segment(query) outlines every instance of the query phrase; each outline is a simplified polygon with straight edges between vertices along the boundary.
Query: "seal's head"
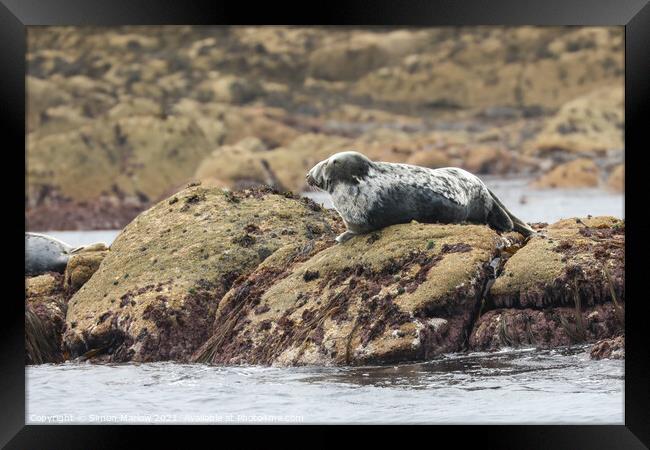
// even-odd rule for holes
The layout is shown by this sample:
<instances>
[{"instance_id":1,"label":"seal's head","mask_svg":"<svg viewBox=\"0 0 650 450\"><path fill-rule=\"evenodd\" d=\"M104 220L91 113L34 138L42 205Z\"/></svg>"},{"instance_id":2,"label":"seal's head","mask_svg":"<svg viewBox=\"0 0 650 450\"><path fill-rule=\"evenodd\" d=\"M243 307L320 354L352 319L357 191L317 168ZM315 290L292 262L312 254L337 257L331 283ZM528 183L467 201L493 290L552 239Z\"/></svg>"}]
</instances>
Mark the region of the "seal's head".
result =
<instances>
[{"instance_id":1,"label":"seal's head","mask_svg":"<svg viewBox=\"0 0 650 450\"><path fill-rule=\"evenodd\" d=\"M373 164L372 161L362 154L354 151L346 151L337 153L315 165L307 174L306 179L308 184L317 188L331 192L338 183L357 184L359 180L366 176L370 168Z\"/></svg>"}]
</instances>

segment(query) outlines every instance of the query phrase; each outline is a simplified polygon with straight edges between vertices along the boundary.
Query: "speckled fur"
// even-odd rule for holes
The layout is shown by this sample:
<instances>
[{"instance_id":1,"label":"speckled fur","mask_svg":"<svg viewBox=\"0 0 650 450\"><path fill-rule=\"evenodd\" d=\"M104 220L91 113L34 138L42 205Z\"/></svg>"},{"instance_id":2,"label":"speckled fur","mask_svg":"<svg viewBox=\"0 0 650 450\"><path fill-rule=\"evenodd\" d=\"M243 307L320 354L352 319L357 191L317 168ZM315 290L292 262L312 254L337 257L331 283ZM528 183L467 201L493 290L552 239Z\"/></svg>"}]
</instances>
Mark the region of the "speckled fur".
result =
<instances>
[{"instance_id":1,"label":"speckled fur","mask_svg":"<svg viewBox=\"0 0 650 450\"><path fill-rule=\"evenodd\" d=\"M485 223L500 231L509 231L513 229L527 235L533 231L527 225L512 215L489 190L480 179L465 170L457 168L431 169L405 164L374 162L357 152L341 152L317 164L307 175L308 183L330 193L335 208L346 224L348 231L338 238L339 242L343 242L355 234L365 233L398 223L406 223L414 220L425 223L458 223L462 222Z\"/></svg>"}]
</instances>

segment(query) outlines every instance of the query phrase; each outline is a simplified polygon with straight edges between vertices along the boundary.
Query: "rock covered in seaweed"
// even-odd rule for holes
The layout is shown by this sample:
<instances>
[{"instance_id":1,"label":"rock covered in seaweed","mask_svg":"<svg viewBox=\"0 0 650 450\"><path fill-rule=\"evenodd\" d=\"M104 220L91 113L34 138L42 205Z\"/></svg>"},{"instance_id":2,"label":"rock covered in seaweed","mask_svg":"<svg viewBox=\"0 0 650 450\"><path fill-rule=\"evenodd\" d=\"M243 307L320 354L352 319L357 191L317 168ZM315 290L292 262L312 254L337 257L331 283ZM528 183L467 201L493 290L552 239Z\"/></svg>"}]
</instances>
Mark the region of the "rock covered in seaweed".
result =
<instances>
[{"instance_id":1,"label":"rock covered in seaweed","mask_svg":"<svg viewBox=\"0 0 650 450\"><path fill-rule=\"evenodd\" d=\"M466 350L494 350L506 346L552 347L613 337L624 327L623 221L608 217L563 220L549 226L537 226L539 234L526 241L516 233L500 235L486 226L462 224L452 225L411 223L396 225L335 245L334 237L344 228L336 215L309 201L267 189L233 192L193 185L144 212L120 234L94 276L76 292L68 305L63 349L73 357L82 356L97 361L193 361L226 364L299 365L335 365L386 364L429 359L441 353ZM580 304L576 315L576 294Z\"/></svg>"},{"instance_id":2,"label":"rock covered in seaweed","mask_svg":"<svg viewBox=\"0 0 650 450\"><path fill-rule=\"evenodd\" d=\"M413 222L386 228L378 232L353 238L344 244L321 249L313 248L307 256L295 257L296 248L265 262L248 277L239 279L219 305L212 336L194 356L194 360L225 364L259 364L300 365L304 364L349 365L422 360L444 352L460 351L463 347L491 269L490 263L505 243L521 238L518 234L501 237L487 226L421 224Z\"/></svg>"},{"instance_id":3,"label":"rock covered in seaweed","mask_svg":"<svg viewBox=\"0 0 650 450\"><path fill-rule=\"evenodd\" d=\"M590 355L591 359L625 359L625 335L615 336L617 337L602 340L595 343L590 350Z\"/></svg>"},{"instance_id":4,"label":"rock covered in seaweed","mask_svg":"<svg viewBox=\"0 0 650 450\"><path fill-rule=\"evenodd\" d=\"M612 301L612 288L618 301L624 301L624 239L625 229L624 222L613 217L603 216L600 217L565 219L543 228L506 262L502 272L491 287L488 296L488 307L516 307L520 308L554 306L573 306L576 292L580 295L583 305L592 305Z\"/></svg>"},{"instance_id":5,"label":"rock covered in seaweed","mask_svg":"<svg viewBox=\"0 0 650 450\"><path fill-rule=\"evenodd\" d=\"M64 329L66 309L66 298L63 287L63 274L51 272L45 274L25 279L25 364L37 364L63 362L64 357L61 347L61 337Z\"/></svg>"},{"instance_id":6,"label":"rock covered in seaweed","mask_svg":"<svg viewBox=\"0 0 650 450\"><path fill-rule=\"evenodd\" d=\"M111 246L111 251L92 278L70 299L63 342L73 358L91 352L96 360L113 361L128 361L185 360L206 340L221 298L238 277L248 275L263 261L287 245L308 245L319 240L332 240L343 226L333 212L323 210L313 202L263 189L233 192L193 185L142 213L122 231Z\"/></svg>"},{"instance_id":7,"label":"rock covered in seaweed","mask_svg":"<svg viewBox=\"0 0 650 450\"><path fill-rule=\"evenodd\" d=\"M495 350L499 348L524 346L553 347L608 338L624 330L624 221L611 217L590 217L579 219L565 219L538 230L539 234L533 237L506 262L487 295L482 314L475 323L468 346L474 350Z\"/></svg>"},{"instance_id":8,"label":"rock covered in seaweed","mask_svg":"<svg viewBox=\"0 0 650 450\"><path fill-rule=\"evenodd\" d=\"M582 309L578 317L575 308L563 307L540 309L527 308L521 309L512 308L491 310L482 315L476 322L469 339L469 349L476 351L491 351L506 347L526 347L551 348L595 341L615 335L621 330L622 325L620 313L612 303L603 305L598 305Z\"/></svg>"},{"instance_id":9,"label":"rock covered in seaweed","mask_svg":"<svg viewBox=\"0 0 650 450\"><path fill-rule=\"evenodd\" d=\"M57 363L65 360L68 356L62 346L62 335L65 329L65 323L68 301L71 295L83 285L94 273L109 252L104 244L99 243L88 246L72 255L69 260L64 274L50 272L34 277L26 277L25 282L25 363L30 364Z\"/></svg>"}]
</instances>

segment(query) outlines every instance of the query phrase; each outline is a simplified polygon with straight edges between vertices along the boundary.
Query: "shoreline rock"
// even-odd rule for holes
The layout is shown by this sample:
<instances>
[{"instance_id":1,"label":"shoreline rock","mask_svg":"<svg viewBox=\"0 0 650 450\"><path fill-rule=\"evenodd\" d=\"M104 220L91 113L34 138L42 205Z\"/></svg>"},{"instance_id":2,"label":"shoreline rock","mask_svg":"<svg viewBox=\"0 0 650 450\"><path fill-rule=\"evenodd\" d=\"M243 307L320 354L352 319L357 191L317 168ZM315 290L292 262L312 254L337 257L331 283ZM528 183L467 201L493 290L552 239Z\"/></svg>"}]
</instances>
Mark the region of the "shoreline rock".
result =
<instances>
[{"instance_id":1,"label":"shoreline rock","mask_svg":"<svg viewBox=\"0 0 650 450\"><path fill-rule=\"evenodd\" d=\"M32 363L77 359L101 362L195 361L215 364L308 365L392 364L428 360L442 353L466 351L492 351L505 347L534 346L546 348L613 338L624 330L624 222L611 217L588 217L535 225L538 234L527 240L517 233L498 234L487 226L464 224L453 225L410 223L391 226L337 245L333 238L344 229L337 215L306 199L268 189L255 189L233 192L193 184L142 213L119 234L109 251L100 245L74 254L64 275L47 274L26 279L26 318L30 330L26 339L31 342L26 360Z\"/></svg>"},{"instance_id":2,"label":"shoreline rock","mask_svg":"<svg viewBox=\"0 0 650 450\"><path fill-rule=\"evenodd\" d=\"M593 345L590 351L590 358L595 360L606 359L625 359L625 336L621 335L613 338L604 339L597 342Z\"/></svg>"},{"instance_id":3,"label":"shoreline rock","mask_svg":"<svg viewBox=\"0 0 650 450\"><path fill-rule=\"evenodd\" d=\"M523 238L517 235L502 237L488 227L475 225L436 225L413 223L388 227L378 232L354 238L344 245L329 246L305 260L281 265L284 270L268 273L269 267L266 263L249 277L236 283L218 308L212 336L193 357L194 361L228 364L301 365L307 364L340 365L383 364L427 359L441 353L461 350L483 292L491 261L497 256L499 247Z\"/></svg>"},{"instance_id":4,"label":"shoreline rock","mask_svg":"<svg viewBox=\"0 0 650 450\"><path fill-rule=\"evenodd\" d=\"M313 202L263 189L234 192L198 186L190 186L142 213L122 231L113 243L109 254L95 273L70 300L66 318L66 330L63 338L65 347L73 358L95 351L93 359L112 362L173 360L184 361L205 341L217 307L236 279L249 273L259 264L287 245L307 245L321 239L333 239L343 226L333 212L323 210Z\"/></svg>"}]
</instances>

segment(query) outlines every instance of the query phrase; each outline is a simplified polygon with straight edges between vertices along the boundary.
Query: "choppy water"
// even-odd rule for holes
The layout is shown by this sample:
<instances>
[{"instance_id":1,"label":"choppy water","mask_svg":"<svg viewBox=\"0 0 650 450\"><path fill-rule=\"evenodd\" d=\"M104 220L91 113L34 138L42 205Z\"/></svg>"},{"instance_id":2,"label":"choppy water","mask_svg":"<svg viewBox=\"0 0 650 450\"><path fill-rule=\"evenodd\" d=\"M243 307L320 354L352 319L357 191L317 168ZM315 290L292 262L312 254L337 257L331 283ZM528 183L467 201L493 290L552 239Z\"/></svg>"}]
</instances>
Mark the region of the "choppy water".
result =
<instances>
[{"instance_id":1,"label":"choppy water","mask_svg":"<svg viewBox=\"0 0 650 450\"><path fill-rule=\"evenodd\" d=\"M620 361L590 361L583 346L570 349L548 351L528 350L448 355L431 362L396 367L318 368L221 367L167 363L115 365L67 364L27 367L27 423L348 423L460 423L483 424L514 423L623 424L624 363ZM611 215L624 218L623 196L599 190L536 190L528 188L526 179L503 180L486 178L485 182L514 214L526 221L554 222L560 218L591 215ZM53 232L48 233L74 246L100 241L111 244L119 230ZM326 193L305 193L326 206L332 206Z\"/></svg>"},{"instance_id":2,"label":"choppy water","mask_svg":"<svg viewBox=\"0 0 650 450\"><path fill-rule=\"evenodd\" d=\"M524 424L624 424L624 362L611 360L591 361L584 346L557 350L525 350L449 355L427 363L384 367L338 368L309 368L227 367L166 363L112 365L72 364L32 366L27 368L27 423L364 423Z\"/></svg>"}]
</instances>

